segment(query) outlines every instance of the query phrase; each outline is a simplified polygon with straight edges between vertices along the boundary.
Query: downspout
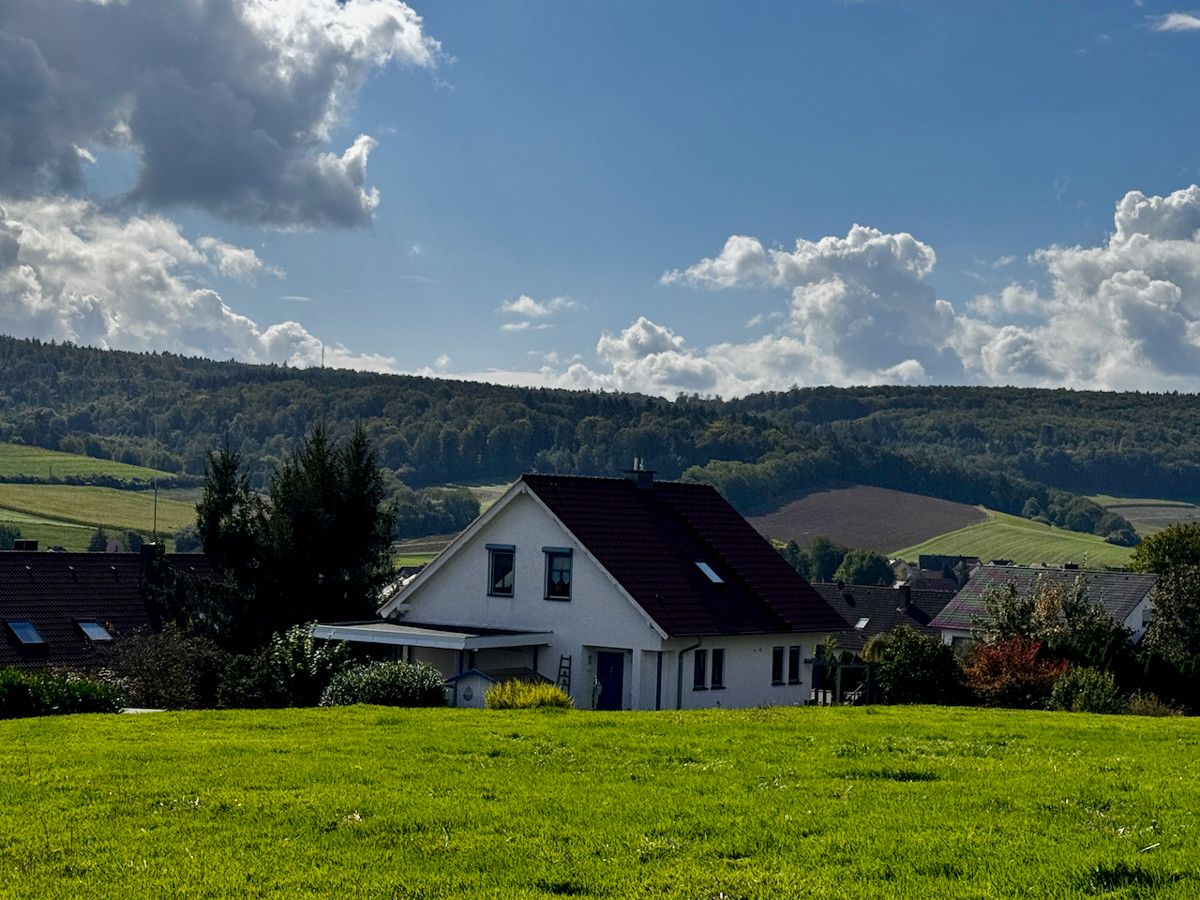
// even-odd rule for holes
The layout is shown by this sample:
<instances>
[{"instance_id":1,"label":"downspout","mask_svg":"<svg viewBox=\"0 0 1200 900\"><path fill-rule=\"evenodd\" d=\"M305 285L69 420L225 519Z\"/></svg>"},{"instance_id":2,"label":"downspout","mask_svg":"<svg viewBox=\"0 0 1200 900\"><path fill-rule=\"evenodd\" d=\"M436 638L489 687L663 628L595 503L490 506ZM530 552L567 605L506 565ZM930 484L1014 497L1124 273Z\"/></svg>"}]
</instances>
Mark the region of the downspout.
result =
<instances>
[{"instance_id":1,"label":"downspout","mask_svg":"<svg viewBox=\"0 0 1200 900\"><path fill-rule=\"evenodd\" d=\"M684 655L699 648L703 643L703 637L697 639L696 643L680 650L678 655L677 666L677 688L676 709L682 709L682 681L683 675Z\"/></svg>"}]
</instances>

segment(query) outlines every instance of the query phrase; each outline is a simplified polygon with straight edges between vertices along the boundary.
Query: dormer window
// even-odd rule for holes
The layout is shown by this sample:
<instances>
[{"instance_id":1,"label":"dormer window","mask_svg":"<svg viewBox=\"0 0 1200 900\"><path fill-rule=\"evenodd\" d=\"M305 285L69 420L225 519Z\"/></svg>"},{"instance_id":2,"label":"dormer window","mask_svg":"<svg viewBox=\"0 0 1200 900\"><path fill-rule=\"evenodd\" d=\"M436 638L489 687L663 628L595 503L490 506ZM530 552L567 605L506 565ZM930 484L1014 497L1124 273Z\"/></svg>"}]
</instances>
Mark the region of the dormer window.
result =
<instances>
[{"instance_id":1,"label":"dormer window","mask_svg":"<svg viewBox=\"0 0 1200 900\"><path fill-rule=\"evenodd\" d=\"M514 596L515 570L515 547L511 545L487 545L488 555L488 596L509 597Z\"/></svg>"},{"instance_id":2,"label":"dormer window","mask_svg":"<svg viewBox=\"0 0 1200 900\"><path fill-rule=\"evenodd\" d=\"M707 562L697 560L696 565L705 576L714 584L724 584L723 580L713 569Z\"/></svg>"},{"instance_id":3,"label":"dormer window","mask_svg":"<svg viewBox=\"0 0 1200 900\"><path fill-rule=\"evenodd\" d=\"M544 597L548 600L571 600L572 570L572 551L568 548L557 548L547 547L543 549L545 556L545 588Z\"/></svg>"}]
</instances>

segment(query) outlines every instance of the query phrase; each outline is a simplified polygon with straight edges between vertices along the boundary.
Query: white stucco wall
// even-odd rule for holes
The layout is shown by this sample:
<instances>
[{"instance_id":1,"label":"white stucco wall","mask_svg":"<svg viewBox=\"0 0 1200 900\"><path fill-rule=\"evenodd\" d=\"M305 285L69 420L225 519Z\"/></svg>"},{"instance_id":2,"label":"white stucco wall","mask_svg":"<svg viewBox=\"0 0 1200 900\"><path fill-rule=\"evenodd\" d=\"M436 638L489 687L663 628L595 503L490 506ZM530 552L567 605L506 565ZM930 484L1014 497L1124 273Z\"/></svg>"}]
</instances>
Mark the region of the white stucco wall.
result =
<instances>
[{"instance_id":1,"label":"white stucco wall","mask_svg":"<svg viewBox=\"0 0 1200 900\"><path fill-rule=\"evenodd\" d=\"M812 666L801 663L800 684L773 685L771 681L773 647L784 647L783 677L787 678L788 647L800 645L801 661L813 658L816 646L825 640L825 634L778 634L746 636L705 637L699 649L708 650L707 677L711 682L711 653L713 649L724 649L724 689L698 690L694 689L694 651L685 654L682 672L682 709L719 707L740 708L764 705L804 705L809 699L812 686ZM695 644L697 639L675 639L670 642L673 651L664 655L664 684L669 686L669 691L664 687L663 708L675 708L676 696L678 649Z\"/></svg>"},{"instance_id":2,"label":"white stucco wall","mask_svg":"<svg viewBox=\"0 0 1200 900\"><path fill-rule=\"evenodd\" d=\"M553 632L551 645L539 648L537 671L556 681L561 655L572 656L572 695L578 707L590 708L593 671L587 671L587 648L601 648L648 651L661 648L661 636L644 615L532 496L517 495L426 580L412 585L401 598L406 620L424 623ZM572 595L569 601L544 600L545 547L561 547L574 549L572 568ZM514 594L511 598L488 596L488 544L516 546ZM631 653L625 662L625 708L644 695L644 664L634 670ZM531 653L524 651L519 659L493 651L480 651L475 664L480 668L499 665L532 665Z\"/></svg>"},{"instance_id":3,"label":"white stucco wall","mask_svg":"<svg viewBox=\"0 0 1200 900\"><path fill-rule=\"evenodd\" d=\"M1144 634L1147 626L1153 617L1153 605L1149 594L1135 608L1123 623L1132 631L1132 639L1134 643L1140 640Z\"/></svg>"}]
</instances>

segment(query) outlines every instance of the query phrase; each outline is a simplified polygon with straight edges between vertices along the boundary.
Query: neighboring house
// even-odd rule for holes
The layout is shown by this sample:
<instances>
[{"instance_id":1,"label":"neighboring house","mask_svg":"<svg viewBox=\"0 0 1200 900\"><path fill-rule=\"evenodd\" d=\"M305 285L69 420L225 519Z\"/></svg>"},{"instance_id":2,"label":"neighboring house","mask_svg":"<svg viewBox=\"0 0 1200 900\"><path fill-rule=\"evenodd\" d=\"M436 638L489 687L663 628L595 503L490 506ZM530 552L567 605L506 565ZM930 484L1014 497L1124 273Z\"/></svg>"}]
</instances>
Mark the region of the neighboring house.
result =
<instances>
[{"instance_id":1,"label":"neighboring house","mask_svg":"<svg viewBox=\"0 0 1200 900\"><path fill-rule=\"evenodd\" d=\"M845 629L844 619L710 486L655 481L651 472L640 470L623 479L526 475L380 610L383 622L315 626L316 637L391 645L398 656L430 662L450 678L468 671L526 667L565 686L578 707L612 709L659 709L806 703L811 695L811 658L826 636Z\"/></svg>"},{"instance_id":2,"label":"neighboring house","mask_svg":"<svg viewBox=\"0 0 1200 900\"><path fill-rule=\"evenodd\" d=\"M1134 642L1140 640L1153 615L1151 596L1155 582L1155 575L1070 568L1056 569L993 565L978 567L967 583L930 625L940 631L944 642L962 649L970 643L975 622L986 618L985 596L991 591L1013 586L1019 595L1029 594L1041 579L1070 589L1081 576L1084 580L1089 600L1102 606L1112 618L1130 629Z\"/></svg>"},{"instance_id":3,"label":"neighboring house","mask_svg":"<svg viewBox=\"0 0 1200 900\"><path fill-rule=\"evenodd\" d=\"M900 625L906 625L925 635L940 637L940 632L929 624L956 595L953 591L912 589L908 584L895 587L849 585L839 583L814 583L813 586L844 619L848 627L834 635L838 649L859 654L869 639L879 634L890 632Z\"/></svg>"},{"instance_id":4,"label":"neighboring house","mask_svg":"<svg viewBox=\"0 0 1200 900\"><path fill-rule=\"evenodd\" d=\"M0 667L83 669L102 665L114 638L162 626L146 600L144 588L154 545L146 545L141 553L103 553L0 551ZM166 560L179 571L208 572L207 560L200 554L168 554Z\"/></svg>"}]
</instances>

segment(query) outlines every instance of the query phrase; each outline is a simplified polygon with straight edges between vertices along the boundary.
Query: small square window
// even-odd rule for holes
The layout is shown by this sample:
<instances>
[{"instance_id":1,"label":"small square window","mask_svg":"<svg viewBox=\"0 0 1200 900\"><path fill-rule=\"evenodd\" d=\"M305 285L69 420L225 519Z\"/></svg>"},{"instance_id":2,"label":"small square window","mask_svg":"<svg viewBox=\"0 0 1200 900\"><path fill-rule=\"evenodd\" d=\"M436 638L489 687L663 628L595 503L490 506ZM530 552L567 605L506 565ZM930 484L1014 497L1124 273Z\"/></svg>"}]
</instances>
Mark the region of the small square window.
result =
<instances>
[{"instance_id":1,"label":"small square window","mask_svg":"<svg viewBox=\"0 0 1200 900\"><path fill-rule=\"evenodd\" d=\"M515 549L510 547L489 547L488 582L488 594L492 596L512 597L514 593L515 569Z\"/></svg>"},{"instance_id":2,"label":"small square window","mask_svg":"<svg viewBox=\"0 0 1200 900\"><path fill-rule=\"evenodd\" d=\"M14 621L10 620L7 624L21 645L33 646L44 645L46 642L37 629L33 624L27 621Z\"/></svg>"},{"instance_id":3,"label":"small square window","mask_svg":"<svg viewBox=\"0 0 1200 900\"><path fill-rule=\"evenodd\" d=\"M88 639L94 642L107 642L112 640L112 636L108 630L98 622L92 621L79 621L78 625L80 629Z\"/></svg>"},{"instance_id":4,"label":"small square window","mask_svg":"<svg viewBox=\"0 0 1200 900\"><path fill-rule=\"evenodd\" d=\"M694 669L693 690L706 690L707 672L707 663L708 651L701 649L694 652Z\"/></svg>"},{"instance_id":5,"label":"small square window","mask_svg":"<svg viewBox=\"0 0 1200 900\"><path fill-rule=\"evenodd\" d=\"M711 668L710 685L712 689L722 689L725 687L724 680L724 649L713 649L711 652Z\"/></svg>"},{"instance_id":6,"label":"small square window","mask_svg":"<svg viewBox=\"0 0 1200 900\"><path fill-rule=\"evenodd\" d=\"M572 564L572 554L570 550L552 549L545 549L546 559L546 570L545 599L566 600L571 600Z\"/></svg>"}]
</instances>

